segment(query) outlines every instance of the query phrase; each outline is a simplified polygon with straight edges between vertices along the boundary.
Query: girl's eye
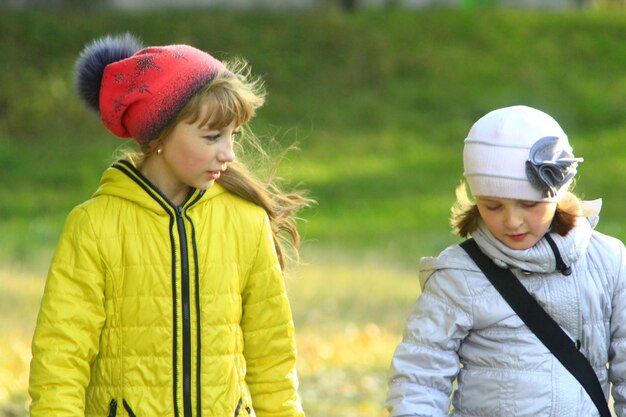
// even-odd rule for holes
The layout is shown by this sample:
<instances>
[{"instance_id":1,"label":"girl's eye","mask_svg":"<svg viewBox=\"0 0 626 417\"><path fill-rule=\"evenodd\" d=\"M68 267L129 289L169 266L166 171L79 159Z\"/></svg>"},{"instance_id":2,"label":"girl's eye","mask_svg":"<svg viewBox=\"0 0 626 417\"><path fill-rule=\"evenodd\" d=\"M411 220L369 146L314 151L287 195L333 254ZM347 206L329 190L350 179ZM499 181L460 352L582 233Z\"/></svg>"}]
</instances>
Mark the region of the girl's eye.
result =
<instances>
[{"instance_id":1,"label":"girl's eye","mask_svg":"<svg viewBox=\"0 0 626 417\"><path fill-rule=\"evenodd\" d=\"M493 211L498 209L502 206L498 203L493 201L481 201L477 203L479 204L478 205L490 211Z\"/></svg>"},{"instance_id":2,"label":"girl's eye","mask_svg":"<svg viewBox=\"0 0 626 417\"><path fill-rule=\"evenodd\" d=\"M235 130L237 131L233 131L232 136L232 137L236 137L240 136L242 132L240 131L242 130Z\"/></svg>"},{"instance_id":3,"label":"girl's eye","mask_svg":"<svg viewBox=\"0 0 626 417\"><path fill-rule=\"evenodd\" d=\"M523 207L528 208L532 208L537 206L538 202L530 201L526 202L524 202L522 203Z\"/></svg>"},{"instance_id":4,"label":"girl's eye","mask_svg":"<svg viewBox=\"0 0 626 417\"><path fill-rule=\"evenodd\" d=\"M204 138L210 141L217 141L219 139L220 135L206 135L208 136L204 136Z\"/></svg>"}]
</instances>

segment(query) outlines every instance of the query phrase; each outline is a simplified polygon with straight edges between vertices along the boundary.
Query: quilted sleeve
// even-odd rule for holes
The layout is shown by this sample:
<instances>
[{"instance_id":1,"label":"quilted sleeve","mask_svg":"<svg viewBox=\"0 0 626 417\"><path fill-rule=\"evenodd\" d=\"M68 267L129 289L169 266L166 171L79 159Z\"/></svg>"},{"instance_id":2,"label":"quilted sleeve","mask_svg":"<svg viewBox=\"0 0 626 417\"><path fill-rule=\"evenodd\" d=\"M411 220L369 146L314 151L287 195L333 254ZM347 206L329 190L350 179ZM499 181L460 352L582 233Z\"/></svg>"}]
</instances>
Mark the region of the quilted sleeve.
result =
<instances>
[{"instance_id":1,"label":"quilted sleeve","mask_svg":"<svg viewBox=\"0 0 626 417\"><path fill-rule=\"evenodd\" d=\"M443 417L448 415L453 382L460 369L460 361L457 353L462 339L466 337L473 324L471 314L471 298L465 279L458 271L447 269L435 272L427 282L423 291L406 323L403 339L395 351L391 364L389 385L386 404L390 416Z\"/></svg>"},{"instance_id":2,"label":"quilted sleeve","mask_svg":"<svg viewBox=\"0 0 626 417\"><path fill-rule=\"evenodd\" d=\"M105 319L104 304L104 281L101 263L92 225L84 209L76 208L69 214L48 274L32 344L33 357L31 362L29 391L32 401L30 413L31 417L45 417L84 416L85 389L90 379L90 363L97 354L99 337Z\"/></svg>"},{"instance_id":3,"label":"quilted sleeve","mask_svg":"<svg viewBox=\"0 0 626 417\"><path fill-rule=\"evenodd\" d=\"M291 311L287 296L282 273L275 250L269 222L265 215L258 246L256 258L243 292L243 314L241 324L244 335L244 354L247 366L246 381L249 387L255 412L258 417L287 417L304 416L297 390L298 382L296 370L296 351L294 329Z\"/></svg>"},{"instance_id":4,"label":"quilted sleeve","mask_svg":"<svg viewBox=\"0 0 626 417\"><path fill-rule=\"evenodd\" d=\"M618 417L626 417L626 328L623 323L626 323L626 251L621 243L619 243L620 249L619 264L619 268L616 276L612 300L612 314L610 323L611 339L609 353L609 378L613 386L612 391L614 402L614 409Z\"/></svg>"}]
</instances>

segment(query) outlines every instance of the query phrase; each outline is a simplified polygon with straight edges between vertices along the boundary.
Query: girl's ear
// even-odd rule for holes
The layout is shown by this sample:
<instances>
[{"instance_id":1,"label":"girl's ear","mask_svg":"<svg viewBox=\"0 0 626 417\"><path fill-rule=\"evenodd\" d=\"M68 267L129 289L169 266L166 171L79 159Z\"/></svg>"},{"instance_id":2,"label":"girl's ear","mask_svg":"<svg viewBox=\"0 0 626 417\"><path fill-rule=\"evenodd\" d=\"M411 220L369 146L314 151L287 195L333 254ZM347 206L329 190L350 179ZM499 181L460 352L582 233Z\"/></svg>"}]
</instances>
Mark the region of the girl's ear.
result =
<instances>
[{"instance_id":1,"label":"girl's ear","mask_svg":"<svg viewBox=\"0 0 626 417\"><path fill-rule=\"evenodd\" d=\"M165 142L163 138L159 138L154 140L153 140L146 144L142 146L144 155L146 159L154 155L160 156L163 150L164 141Z\"/></svg>"}]
</instances>

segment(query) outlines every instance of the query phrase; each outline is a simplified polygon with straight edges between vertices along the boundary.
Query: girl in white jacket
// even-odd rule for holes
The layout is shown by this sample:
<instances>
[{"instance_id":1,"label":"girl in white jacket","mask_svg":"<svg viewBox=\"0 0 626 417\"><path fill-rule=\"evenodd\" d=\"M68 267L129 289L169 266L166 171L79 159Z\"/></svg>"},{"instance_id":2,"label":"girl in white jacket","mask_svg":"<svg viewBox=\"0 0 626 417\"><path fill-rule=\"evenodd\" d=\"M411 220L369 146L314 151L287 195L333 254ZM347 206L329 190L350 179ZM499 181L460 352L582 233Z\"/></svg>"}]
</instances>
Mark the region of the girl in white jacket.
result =
<instances>
[{"instance_id":1,"label":"girl in white jacket","mask_svg":"<svg viewBox=\"0 0 626 417\"><path fill-rule=\"evenodd\" d=\"M452 226L461 237L472 237L487 256L500 267L510 269L530 293L576 344L592 366L607 397L612 383L616 416L626 416L626 261L624 244L595 230L601 201L583 202L569 191L581 158L575 158L566 135L554 119L541 111L524 106L515 106L491 111L472 126L464 145L464 176L475 201L468 199L463 183L457 190L458 200L452 210ZM527 327L492 285L462 248L454 244L435 258L423 258L420 263L420 279L423 291L407 323L403 339L393 356L386 406L392 416L436 416L476 417L523 416L583 417L599 416L598 411L582 386Z\"/></svg>"}]
</instances>

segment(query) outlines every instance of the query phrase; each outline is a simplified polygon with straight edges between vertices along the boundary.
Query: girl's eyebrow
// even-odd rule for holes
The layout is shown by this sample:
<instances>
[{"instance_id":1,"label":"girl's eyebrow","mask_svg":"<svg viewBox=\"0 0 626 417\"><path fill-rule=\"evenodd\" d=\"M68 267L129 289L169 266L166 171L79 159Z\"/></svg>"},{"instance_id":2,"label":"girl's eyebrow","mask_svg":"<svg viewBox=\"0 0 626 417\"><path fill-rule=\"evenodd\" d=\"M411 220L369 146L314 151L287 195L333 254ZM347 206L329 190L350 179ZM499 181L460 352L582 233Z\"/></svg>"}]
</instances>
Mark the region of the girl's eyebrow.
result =
<instances>
[{"instance_id":1,"label":"girl's eyebrow","mask_svg":"<svg viewBox=\"0 0 626 417\"><path fill-rule=\"evenodd\" d=\"M220 130L221 129L214 128L208 125L203 125L205 126L200 126L199 129L203 131L212 132L212 131L219 132Z\"/></svg>"},{"instance_id":2,"label":"girl's eyebrow","mask_svg":"<svg viewBox=\"0 0 626 417\"><path fill-rule=\"evenodd\" d=\"M487 197L478 197L477 200L485 203L499 203L499 201L498 200Z\"/></svg>"}]
</instances>

